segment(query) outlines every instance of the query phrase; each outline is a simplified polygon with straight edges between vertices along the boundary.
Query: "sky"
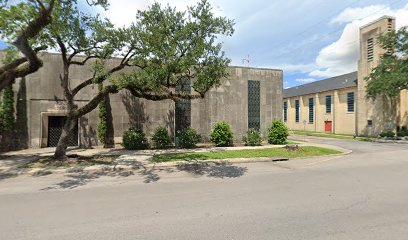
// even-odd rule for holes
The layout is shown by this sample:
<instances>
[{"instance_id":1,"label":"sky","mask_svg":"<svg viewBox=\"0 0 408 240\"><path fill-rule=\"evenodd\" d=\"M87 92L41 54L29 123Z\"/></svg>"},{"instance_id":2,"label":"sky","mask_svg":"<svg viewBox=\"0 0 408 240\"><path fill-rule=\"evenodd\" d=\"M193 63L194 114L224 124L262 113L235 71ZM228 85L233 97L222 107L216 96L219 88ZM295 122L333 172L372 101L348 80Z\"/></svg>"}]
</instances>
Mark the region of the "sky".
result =
<instances>
[{"instance_id":1,"label":"sky","mask_svg":"<svg viewBox=\"0 0 408 240\"><path fill-rule=\"evenodd\" d=\"M232 65L281 69L284 73L284 88L292 87L303 84L351 72L357 70L359 26L360 27L384 15L396 16L397 27L408 25L408 0L267 0L238 1L234 0L209 0L216 15L225 16L235 21L235 34L231 37L222 39L225 53L232 61ZM129 25L134 20L137 10L143 10L156 1L150 0L111 0L109 9L105 12L99 11L102 15L107 17L117 26ZM169 4L181 10L186 10L187 6L195 4L197 0L155 0L162 4Z\"/></svg>"}]
</instances>

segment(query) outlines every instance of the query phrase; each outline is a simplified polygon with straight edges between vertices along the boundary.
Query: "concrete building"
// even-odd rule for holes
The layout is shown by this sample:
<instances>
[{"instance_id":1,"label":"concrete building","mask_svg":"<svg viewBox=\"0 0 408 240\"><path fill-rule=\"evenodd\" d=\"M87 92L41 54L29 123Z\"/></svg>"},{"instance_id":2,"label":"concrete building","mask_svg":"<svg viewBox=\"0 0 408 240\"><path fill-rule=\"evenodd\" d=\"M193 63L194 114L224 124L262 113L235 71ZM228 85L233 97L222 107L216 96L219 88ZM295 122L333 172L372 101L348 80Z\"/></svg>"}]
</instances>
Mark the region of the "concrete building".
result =
<instances>
[{"instance_id":1,"label":"concrete building","mask_svg":"<svg viewBox=\"0 0 408 240\"><path fill-rule=\"evenodd\" d=\"M383 131L389 130L393 130L399 127L408 127L408 91L402 90L396 106L390 105L390 101L382 97L378 97L374 100L367 97L366 88L366 78L377 65L379 64L384 51L378 43L377 38L380 34L394 30L396 21L393 17L385 16L360 28L360 46L358 68L358 72L351 73L304 85L284 90L284 119L290 129L343 134L349 134L363 136L376 136Z\"/></svg>"},{"instance_id":2,"label":"concrete building","mask_svg":"<svg viewBox=\"0 0 408 240\"><path fill-rule=\"evenodd\" d=\"M282 70L239 67L229 67L230 78L224 79L222 85L209 91L203 99L184 101L178 103L168 100L157 102L136 98L126 91L122 91L118 94L111 95L110 98L116 142L121 142L122 132L132 126L140 128L150 137L157 126L166 127L173 136L177 130L190 126L198 131L203 137L203 141L208 141L212 126L215 122L223 120L229 122L234 132L235 142L240 142L243 136L249 127L254 127L265 133L272 120L281 119L282 113ZM37 72L28 76L24 79L18 79L14 85L16 96L17 136L16 141L20 147L29 147L34 148L55 146L58 141L67 112L66 111L59 79L59 75L63 68L60 54L41 54L45 65ZM70 145L77 145L87 147L98 145L96 134L98 119L98 108L79 119L78 126ZM71 69L72 87L76 86L82 80L91 77L92 73L88 67L75 67ZM76 98L76 105L81 106L88 102L98 90L97 86L90 86L80 91Z\"/></svg>"}]
</instances>

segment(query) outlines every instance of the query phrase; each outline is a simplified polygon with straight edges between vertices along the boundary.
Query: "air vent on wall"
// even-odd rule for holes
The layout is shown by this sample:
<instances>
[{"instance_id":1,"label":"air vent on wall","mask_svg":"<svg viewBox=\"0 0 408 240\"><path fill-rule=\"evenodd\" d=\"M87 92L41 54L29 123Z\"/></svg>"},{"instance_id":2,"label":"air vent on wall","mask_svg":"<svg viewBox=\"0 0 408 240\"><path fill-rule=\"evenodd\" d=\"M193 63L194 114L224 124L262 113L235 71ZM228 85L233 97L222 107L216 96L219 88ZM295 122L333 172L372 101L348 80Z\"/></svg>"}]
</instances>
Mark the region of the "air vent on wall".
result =
<instances>
[{"instance_id":1,"label":"air vent on wall","mask_svg":"<svg viewBox=\"0 0 408 240\"><path fill-rule=\"evenodd\" d=\"M371 38L367 40L367 60L368 62L372 62L374 57L374 43L373 38Z\"/></svg>"}]
</instances>

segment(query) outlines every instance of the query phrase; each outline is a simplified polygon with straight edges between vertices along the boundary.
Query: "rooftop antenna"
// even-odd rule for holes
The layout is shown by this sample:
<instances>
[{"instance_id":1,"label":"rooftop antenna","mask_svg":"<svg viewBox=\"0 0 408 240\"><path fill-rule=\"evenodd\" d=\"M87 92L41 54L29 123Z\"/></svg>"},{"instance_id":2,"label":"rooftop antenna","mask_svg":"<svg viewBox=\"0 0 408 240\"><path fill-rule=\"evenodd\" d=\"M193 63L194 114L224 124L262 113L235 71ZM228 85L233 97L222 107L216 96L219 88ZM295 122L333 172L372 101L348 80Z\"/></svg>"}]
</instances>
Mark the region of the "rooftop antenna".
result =
<instances>
[{"instance_id":1,"label":"rooftop antenna","mask_svg":"<svg viewBox=\"0 0 408 240\"><path fill-rule=\"evenodd\" d=\"M248 53L247 58L242 59L242 63L245 64L246 64L247 67L250 67L250 56Z\"/></svg>"}]
</instances>

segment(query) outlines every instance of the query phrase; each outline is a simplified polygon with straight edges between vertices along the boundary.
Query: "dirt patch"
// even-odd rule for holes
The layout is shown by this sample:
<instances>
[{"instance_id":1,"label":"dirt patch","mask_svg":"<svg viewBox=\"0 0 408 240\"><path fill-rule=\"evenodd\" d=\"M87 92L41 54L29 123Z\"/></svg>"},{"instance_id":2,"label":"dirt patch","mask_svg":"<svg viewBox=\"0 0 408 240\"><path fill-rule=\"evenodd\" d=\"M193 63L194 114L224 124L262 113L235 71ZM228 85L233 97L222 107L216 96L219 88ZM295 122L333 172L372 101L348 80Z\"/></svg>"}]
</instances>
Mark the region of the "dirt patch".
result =
<instances>
[{"instance_id":1,"label":"dirt patch","mask_svg":"<svg viewBox=\"0 0 408 240\"><path fill-rule=\"evenodd\" d=\"M57 161L53 160L49 157L42 158L36 161L33 161L21 167L25 168L48 168L71 167L86 167L96 165L112 165L119 156L82 156L75 154L70 154L72 155L67 155L67 159L61 161Z\"/></svg>"}]
</instances>

